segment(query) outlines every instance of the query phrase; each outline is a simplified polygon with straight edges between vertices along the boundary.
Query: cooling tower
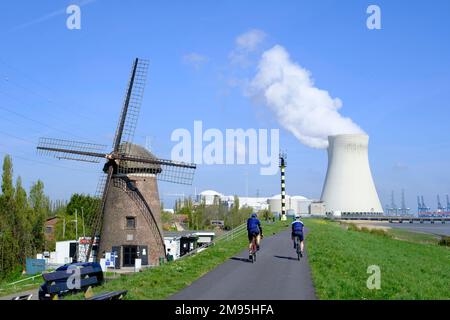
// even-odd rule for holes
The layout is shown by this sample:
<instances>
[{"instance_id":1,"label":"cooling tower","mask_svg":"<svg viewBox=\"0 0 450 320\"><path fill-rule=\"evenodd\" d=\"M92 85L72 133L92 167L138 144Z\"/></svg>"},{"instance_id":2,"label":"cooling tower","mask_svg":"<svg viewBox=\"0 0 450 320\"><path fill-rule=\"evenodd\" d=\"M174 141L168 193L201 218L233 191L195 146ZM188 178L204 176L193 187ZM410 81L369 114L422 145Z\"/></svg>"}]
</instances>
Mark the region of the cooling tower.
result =
<instances>
[{"instance_id":1,"label":"cooling tower","mask_svg":"<svg viewBox=\"0 0 450 320\"><path fill-rule=\"evenodd\" d=\"M369 137L364 134L346 134L342 135L329 136L328 157L328 165L327 172L322 192L321 200L325 202L327 213L338 212L340 211L342 215L347 214L382 214L383 210L372 178L368 157L368 143Z\"/></svg>"}]
</instances>

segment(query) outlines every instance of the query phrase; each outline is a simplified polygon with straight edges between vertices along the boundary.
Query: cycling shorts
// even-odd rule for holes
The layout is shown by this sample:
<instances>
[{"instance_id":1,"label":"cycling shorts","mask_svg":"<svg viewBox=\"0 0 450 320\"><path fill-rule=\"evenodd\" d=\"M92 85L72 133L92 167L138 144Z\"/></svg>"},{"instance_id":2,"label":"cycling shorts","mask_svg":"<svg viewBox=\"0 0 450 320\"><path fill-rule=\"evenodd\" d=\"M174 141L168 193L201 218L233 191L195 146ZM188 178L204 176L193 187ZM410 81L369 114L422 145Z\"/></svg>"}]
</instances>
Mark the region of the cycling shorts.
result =
<instances>
[{"instance_id":1,"label":"cycling shorts","mask_svg":"<svg viewBox=\"0 0 450 320\"><path fill-rule=\"evenodd\" d=\"M292 237L296 237L295 236L299 237L300 242L301 241L304 241L304 238L303 233L298 233L292 232Z\"/></svg>"},{"instance_id":2,"label":"cycling shorts","mask_svg":"<svg viewBox=\"0 0 450 320\"><path fill-rule=\"evenodd\" d=\"M250 242L252 241L253 237L255 237L259 235L261 233L254 231L256 232L248 232L248 238Z\"/></svg>"}]
</instances>

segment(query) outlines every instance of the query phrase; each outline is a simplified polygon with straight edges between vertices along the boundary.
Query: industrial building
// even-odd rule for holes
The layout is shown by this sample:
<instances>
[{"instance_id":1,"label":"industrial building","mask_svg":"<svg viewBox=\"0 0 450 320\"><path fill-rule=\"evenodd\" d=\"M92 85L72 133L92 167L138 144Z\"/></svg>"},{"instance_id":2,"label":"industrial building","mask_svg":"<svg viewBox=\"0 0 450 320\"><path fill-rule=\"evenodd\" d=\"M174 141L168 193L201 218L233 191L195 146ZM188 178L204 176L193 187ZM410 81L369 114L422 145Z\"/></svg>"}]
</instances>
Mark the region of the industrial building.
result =
<instances>
[{"instance_id":1,"label":"industrial building","mask_svg":"<svg viewBox=\"0 0 450 320\"><path fill-rule=\"evenodd\" d=\"M291 196L287 195L285 196L287 215L290 216L297 214L309 214L309 206L314 201L303 196ZM267 201L269 205L269 210L276 215L281 214L281 193L268 199Z\"/></svg>"},{"instance_id":2,"label":"industrial building","mask_svg":"<svg viewBox=\"0 0 450 320\"><path fill-rule=\"evenodd\" d=\"M256 212L263 210L269 210L277 216L281 214L281 194L270 197L244 197L238 196L239 200L239 207L241 208L245 206L250 207ZM290 216L297 214L310 214L310 204L314 201L312 200L300 195L294 196L285 195L287 215ZM208 205L212 205L220 203L225 204L230 208L234 205L235 196L225 195L213 190L205 190L196 197L198 203L202 202Z\"/></svg>"},{"instance_id":3,"label":"industrial building","mask_svg":"<svg viewBox=\"0 0 450 320\"><path fill-rule=\"evenodd\" d=\"M327 214L342 215L383 215L383 210L373 180L369 164L368 153L368 143L369 139L368 135L362 134L342 134L328 137L329 144L328 149L328 166L325 180L322 191L321 199L325 205Z\"/></svg>"},{"instance_id":4,"label":"industrial building","mask_svg":"<svg viewBox=\"0 0 450 320\"><path fill-rule=\"evenodd\" d=\"M229 209L234 205L235 195L225 195L213 190L206 190L197 195L196 200L197 203L205 203L205 205L212 205L220 203L225 204ZM239 208L245 207L250 207L257 211L264 210L269 208L267 201L267 197L244 197L238 196L239 200Z\"/></svg>"}]
</instances>

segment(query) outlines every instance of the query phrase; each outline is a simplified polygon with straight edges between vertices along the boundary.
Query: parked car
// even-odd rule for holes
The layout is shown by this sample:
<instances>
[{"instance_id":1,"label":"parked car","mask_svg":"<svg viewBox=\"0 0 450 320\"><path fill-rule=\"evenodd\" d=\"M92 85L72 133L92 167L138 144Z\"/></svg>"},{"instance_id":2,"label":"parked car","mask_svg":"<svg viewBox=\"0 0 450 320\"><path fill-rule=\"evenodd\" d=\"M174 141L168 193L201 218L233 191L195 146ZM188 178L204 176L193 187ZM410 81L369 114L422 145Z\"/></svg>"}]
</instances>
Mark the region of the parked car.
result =
<instances>
[{"instance_id":1,"label":"parked car","mask_svg":"<svg viewBox=\"0 0 450 320\"><path fill-rule=\"evenodd\" d=\"M60 297L70 293L74 293L85 290L90 286L95 286L100 285L104 282L103 272L99 263L95 262L89 262L81 263L76 263L66 264L58 268L53 272L49 273L45 273L42 275L45 281L40 287L38 294L39 300L51 300L56 296ZM72 278L73 273L70 269L68 273L69 266L71 268L75 267L80 269L80 284L79 288L71 288L69 283Z\"/></svg>"}]
</instances>

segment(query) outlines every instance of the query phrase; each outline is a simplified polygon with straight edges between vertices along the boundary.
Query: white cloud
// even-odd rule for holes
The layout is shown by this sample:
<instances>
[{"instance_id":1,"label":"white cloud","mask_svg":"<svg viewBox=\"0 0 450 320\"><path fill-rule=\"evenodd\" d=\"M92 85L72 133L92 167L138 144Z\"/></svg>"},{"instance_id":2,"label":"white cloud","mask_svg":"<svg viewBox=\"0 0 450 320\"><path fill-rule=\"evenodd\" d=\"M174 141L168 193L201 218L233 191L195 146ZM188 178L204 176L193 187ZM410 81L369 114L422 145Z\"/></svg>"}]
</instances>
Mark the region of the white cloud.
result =
<instances>
[{"instance_id":1,"label":"white cloud","mask_svg":"<svg viewBox=\"0 0 450 320\"><path fill-rule=\"evenodd\" d=\"M236 43L237 48L243 50L251 52L257 49L259 45L263 42L266 36L266 34L262 31L257 29L253 29L251 30L238 36L235 41Z\"/></svg>"},{"instance_id":2,"label":"white cloud","mask_svg":"<svg viewBox=\"0 0 450 320\"><path fill-rule=\"evenodd\" d=\"M183 62L193 67L198 70L203 64L207 63L209 59L206 56L193 52L183 56Z\"/></svg>"},{"instance_id":3,"label":"white cloud","mask_svg":"<svg viewBox=\"0 0 450 320\"><path fill-rule=\"evenodd\" d=\"M264 41L267 35L261 30L256 29L252 29L238 36L235 40L235 48L230 52L229 57L231 64L247 65L249 63L248 59L248 55L258 50L260 46Z\"/></svg>"},{"instance_id":4,"label":"white cloud","mask_svg":"<svg viewBox=\"0 0 450 320\"><path fill-rule=\"evenodd\" d=\"M327 91L315 87L310 72L291 60L287 51L281 45L277 45L264 52L259 62L256 75L250 82L247 94L263 102L275 115L280 125L289 131L305 145L316 148L325 148L329 145L327 139L329 135L356 133L363 133L362 129L349 118L344 117L337 111L343 106L340 98L332 98Z\"/></svg>"}]
</instances>

